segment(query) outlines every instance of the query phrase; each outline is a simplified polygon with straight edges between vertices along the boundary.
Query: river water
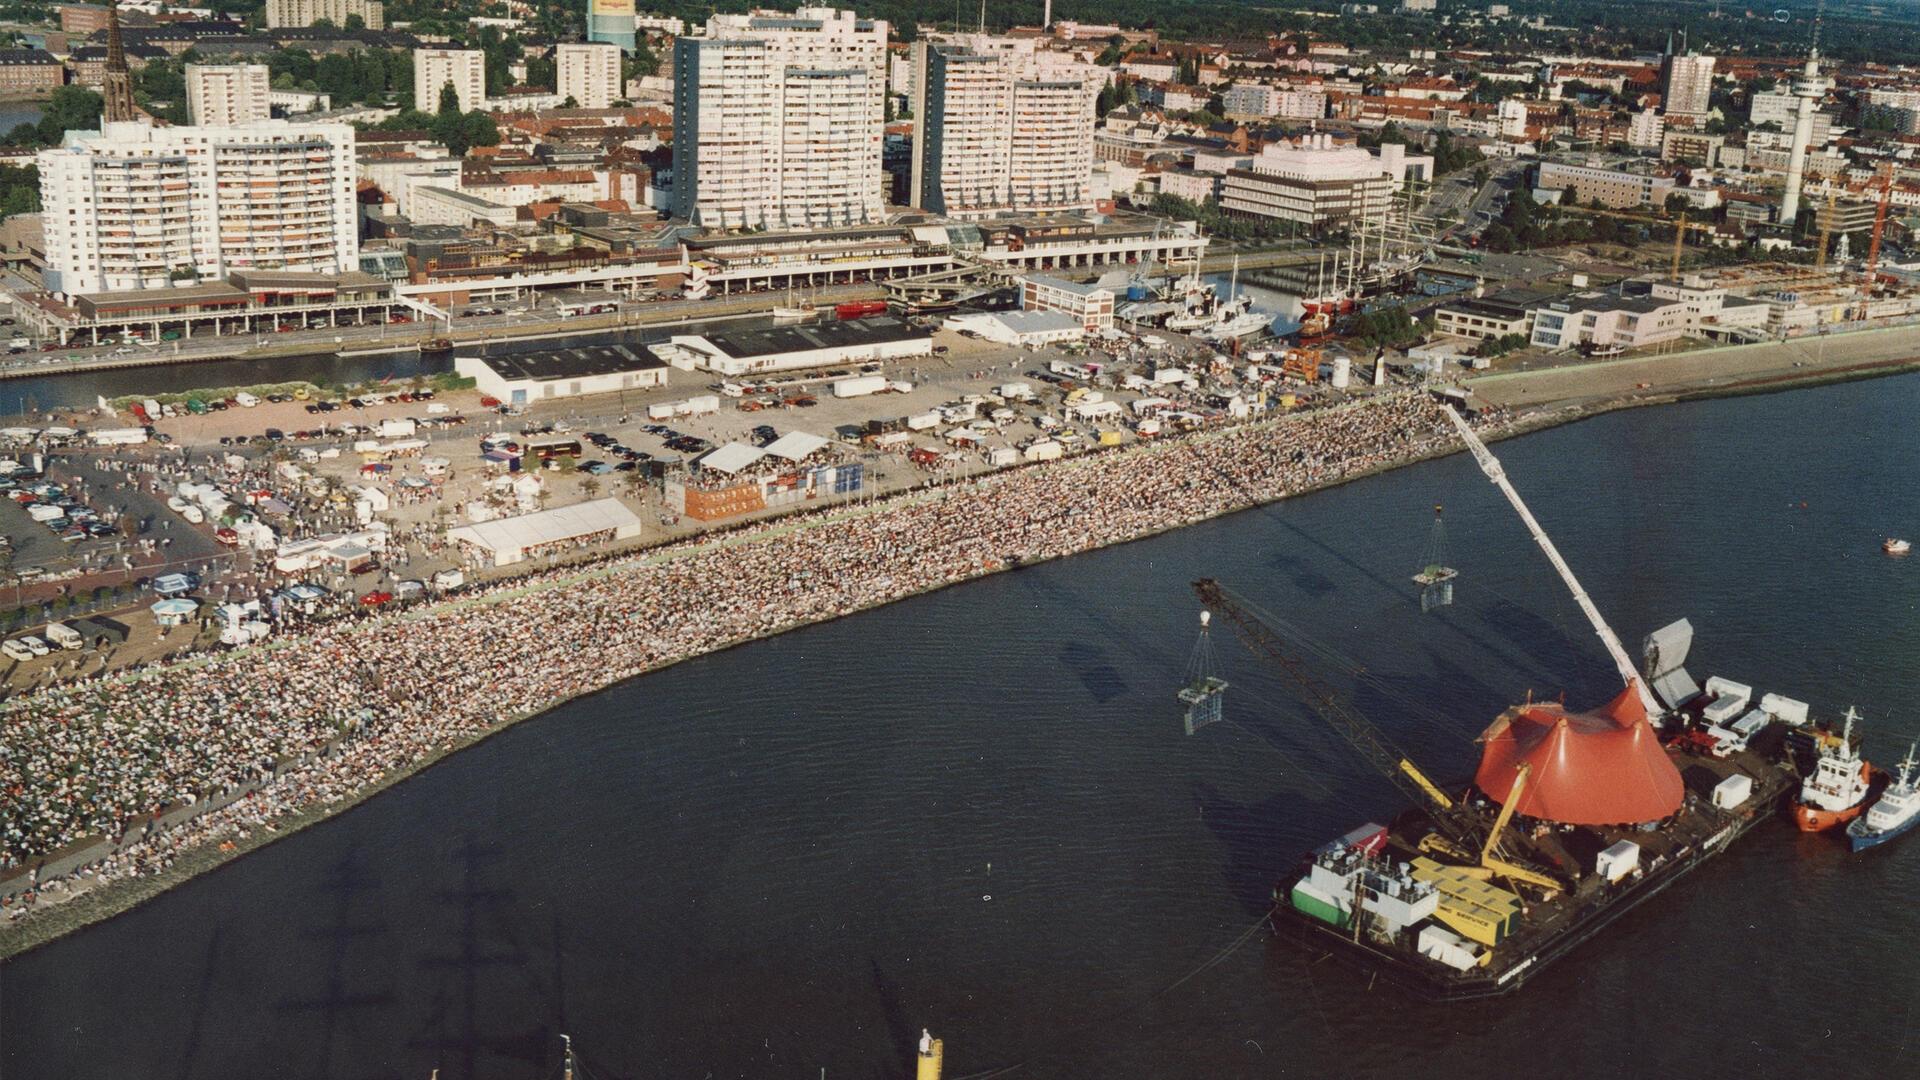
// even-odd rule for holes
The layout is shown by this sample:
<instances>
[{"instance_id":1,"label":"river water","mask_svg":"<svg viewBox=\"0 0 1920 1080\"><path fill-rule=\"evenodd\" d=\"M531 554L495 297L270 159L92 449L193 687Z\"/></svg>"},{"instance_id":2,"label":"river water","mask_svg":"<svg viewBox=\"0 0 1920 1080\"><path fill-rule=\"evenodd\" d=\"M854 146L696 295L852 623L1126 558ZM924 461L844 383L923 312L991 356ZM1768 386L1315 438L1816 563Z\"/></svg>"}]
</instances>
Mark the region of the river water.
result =
<instances>
[{"instance_id":1,"label":"river water","mask_svg":"<svg viewBox=\"0 0 1920 1080\"><path fill-rule=\"evenodd\" d=\"M1371 673L1360 682L1317 660L1430 773L1467 776L1477 729L1528 691L1593 704L1618 687L1604 653L1504 502L1461 455L1118 548L1026 569L680 665L528 721L341 816L190 883L131 913L0 967L0 1068L10 1077L533 1077L551 1074L563 1031L602 1077L898 1077L923 1024L947 1039L949 1079L1022 1062L1029 1077L1505 1076L1547 1067L1559 1076L1909 1075L1920 840L1859 855L1771 823L1503 1001L1429 1006L1264 936L1193 975L1260 918L1271 881L1309 847L1400 804L1393 787L1371 774L1230 637L1215 642L1229 722L1184 736L1173 697L1196 637L1190 579L1212 574ZM1920 378L1623 412L1504 443L1495 449L1628 643L1680 615L1699 631L1691 667L1806 699L1825 717L1858 703L1871 757L1890 764L1920 727L1919 561L1881 557L1882 537L1920 532L1910 437ZM1435 501L1445 502L1458 581L1455 606L1422 616L1413 587Z\"/></svg>"}]
</instances>

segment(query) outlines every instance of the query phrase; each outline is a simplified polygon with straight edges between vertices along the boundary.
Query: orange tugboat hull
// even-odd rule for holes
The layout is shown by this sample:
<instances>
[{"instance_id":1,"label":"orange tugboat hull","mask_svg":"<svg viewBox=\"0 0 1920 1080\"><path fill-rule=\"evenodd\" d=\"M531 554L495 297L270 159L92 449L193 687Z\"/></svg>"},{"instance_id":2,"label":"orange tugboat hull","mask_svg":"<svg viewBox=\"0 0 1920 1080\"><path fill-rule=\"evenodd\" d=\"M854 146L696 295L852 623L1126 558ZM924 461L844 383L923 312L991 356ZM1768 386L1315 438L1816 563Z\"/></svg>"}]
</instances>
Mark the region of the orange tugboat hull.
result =
<instances>
[{"instance_id":1,"label":"orange tugboat hull","mask_svg":"<svg viewBox=\"0 0 1920 1080\"><path fill-rule=\"evenodd\" d=\"M1801 831L1810 833L1826 831L1845 824L1858 817L1864 811L1864 799L1862 804L1843 810L1829 811L1797 803L1794 808L1794 820Z\"/></svg>"}]
</instances>

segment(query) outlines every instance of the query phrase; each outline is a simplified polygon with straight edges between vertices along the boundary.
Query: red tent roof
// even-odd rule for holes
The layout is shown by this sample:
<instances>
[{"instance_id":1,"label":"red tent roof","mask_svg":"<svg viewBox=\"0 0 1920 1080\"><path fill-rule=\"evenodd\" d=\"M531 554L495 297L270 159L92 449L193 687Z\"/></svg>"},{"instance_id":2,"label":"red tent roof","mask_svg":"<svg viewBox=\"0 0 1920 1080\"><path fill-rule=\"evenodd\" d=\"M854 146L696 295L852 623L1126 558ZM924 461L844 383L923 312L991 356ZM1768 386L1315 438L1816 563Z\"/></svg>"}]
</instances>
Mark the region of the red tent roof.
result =
<instances>
[{"instance_id":1,"label":"red tent roof","mask_svg":"<svg viewBox=\"0 0 1920 1080\"><path fill-rule=\"evenodd\" d=\"M1532 767L1515 812L1549 821L1591 825L1629 824L1662 819L1679 809L1685 792L1681 777L1660 743L1635 688L1630 686L1608 704L1591 712L1569 712L1559 704L1541 703L1517 707L1505 713L1480 736L1485 748L1475 783L1492 798L1504 804L1522 763Z\"/></svg>"}]
</instances>

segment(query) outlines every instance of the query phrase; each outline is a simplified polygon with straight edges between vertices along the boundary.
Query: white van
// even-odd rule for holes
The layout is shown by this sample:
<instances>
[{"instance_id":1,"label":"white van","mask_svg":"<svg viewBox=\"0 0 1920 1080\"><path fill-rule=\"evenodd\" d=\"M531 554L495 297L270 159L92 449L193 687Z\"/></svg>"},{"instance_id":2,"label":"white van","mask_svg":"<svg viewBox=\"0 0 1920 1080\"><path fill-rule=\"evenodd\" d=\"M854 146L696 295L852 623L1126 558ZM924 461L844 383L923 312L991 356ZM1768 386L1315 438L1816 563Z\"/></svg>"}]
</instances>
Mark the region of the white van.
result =
<instances>
[{"instance_id":1,"label":"white van","mask_svg":"<svg viewBox=\"0 0 1920 1080\"><path fill-rule=\"evenodd\" d=\"M62 623L49 623L42 632L45 638L54 645L62 649L75 650L82 648L86 642L83 635Z\"/></svg>"},{"instance_id":2,"label":"white van","mask_svg":"<svg viewBox=\"0 0 1920 1080\"><path fill-rule=\"evenodd\" d=\"M260 398L247 392L242 391L234 394L234 401L244 408L252 408L260 405Z\"/></svg>"},{"instance_id":3,"label":"white van","mask_svg":"<svg viewBox=\"0 0 1920 1080\"><path fill-rule=\"evenodd\" d=\"M457 569L449 569L436 572L432 578L432 584L435 589L444 591L458 588L465 584L464 571Z\"/></svg>"}]
</instances>

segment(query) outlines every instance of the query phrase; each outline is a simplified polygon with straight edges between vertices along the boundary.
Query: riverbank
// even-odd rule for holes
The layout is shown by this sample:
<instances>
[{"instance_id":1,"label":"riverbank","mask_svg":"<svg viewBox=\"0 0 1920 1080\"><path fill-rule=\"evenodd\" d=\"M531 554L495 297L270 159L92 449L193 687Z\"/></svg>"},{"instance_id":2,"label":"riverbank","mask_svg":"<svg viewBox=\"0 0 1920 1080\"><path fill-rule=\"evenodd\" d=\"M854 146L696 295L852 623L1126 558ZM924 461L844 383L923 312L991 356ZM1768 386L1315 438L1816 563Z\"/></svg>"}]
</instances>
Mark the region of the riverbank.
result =
<instances>
[{"instance_id":1,"label":"riverbank","mask_svg":"<svg viewBox=\"0 0 1920 1080\"><path fill-rule=\"evenodd\" d=\"M165 868L97 886L0 929L0 958L16 955L142 903L172 886L352 806L517 722L629 678L740 644L865 610L1007 569L1139 539L1310 491L1316 491L1455 451L1449 438L1414 439L1396 453L1355 459L1305 482L1264 491L1262 469L1236 477L1212 462L1198 472L1221 498L1198 511L1138 522L1108 534L1084 533L1083 540L1021 553L964 560L957 571L887 589L856 604L831 604L710 640L704 647L660 656L657 661L624 668L612 662L600 677L574 681L523 708L491 716L482 724L434 738L430 750L399 760L332 798L310 802L253 828L219 820L175 830ZM461 611L489 613L488 628L519 614L498 608L591 589L598 583L636 579L677 563L693 562L735 549L799 547L814 536L858 523L869 533L884 533L888 523L960 498L990 505L997 490L1056 478L1065 494L1059 517L1028 520L1028 526L1070 523L1083 515L1075 500L1096 487L1085 473L1125 461L1148 461L1154 474L1177 470L1185 457L1208 458L1217 443L1254 441L1256 463L1278 457L1279 440L1273 437L1319 421L1335 427L1341 415L1384 406L1362 402L1315 414L1275 418L1154 445L994 474L960 487L916 492L872 504L775 522L505 584L490 593L368 622L416 624L423 628ZM1677 400L1677 392L1534 409L1505 421L1488 437L1504 438L1619 408ZM1797 385L1863 375L1825 370L1801 373ZM1756 391L1740 383L1689 392L1690 396ZM261 657L305 644L295 639L252 651ZM116 681L140 683L152 673L142 672ZM753 581L741 579L738 591L752 591ZM716 607L742 599L716 596ZM1775 379L1766 388L1787 388Z\"/></svg>"}]
</instances>

